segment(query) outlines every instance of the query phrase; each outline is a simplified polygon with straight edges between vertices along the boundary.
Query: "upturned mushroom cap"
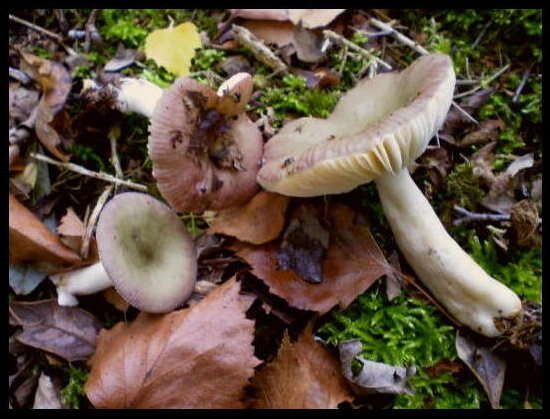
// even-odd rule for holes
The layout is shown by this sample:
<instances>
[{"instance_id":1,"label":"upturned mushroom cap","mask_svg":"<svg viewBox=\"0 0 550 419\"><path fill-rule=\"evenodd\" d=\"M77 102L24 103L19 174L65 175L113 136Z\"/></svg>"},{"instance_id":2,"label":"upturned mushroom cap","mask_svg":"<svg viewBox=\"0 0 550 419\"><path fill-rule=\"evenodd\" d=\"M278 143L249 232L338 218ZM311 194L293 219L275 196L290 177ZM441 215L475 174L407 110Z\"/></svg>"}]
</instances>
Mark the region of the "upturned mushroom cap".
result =
<instances>
[{"instance_id":1,"label":"upturned mushroom cap","mask_svg":"<svg viewBox=\"0 0 550 419\"><path fill-rule=\"evenodd\" d=\"M263 150L263 139L259 130L242 111L250 96L251 86L249 77L244 77L229 86L229 93L240 93L234 96L233 107L227 101L228 95L218 94L207 86L188 78L180 78L169 88L165 90L154 111L150 126L149 151L153 166L153 175L157 181L159 190L163 196L176 211L195 211L216 210L241 204L252 197L257 190L256 175L259 169Z\"/></svg>"},{"instance_id":2,"label":"upturned mushroom cap","mask_svg":"<svg viewBox=\"0 0 550 419\"><path fill-rule=\"evenodd\" d=\"M143 311L155 313L171 311L186 300L193 291L197 271L195 246L193 240L175 213L166 205L146 194L134 192L128 192L117 195L105 205L98 222L96 236L101 263L120 295L130 304Z\"/></svg>"},{"instance_id":3,"label":"upturned mushroom cap","mask_svg":"<svg viewBox=\"0 0 550 419\"><path fill-rule=\"evenodd\" d=\"M385 73L362 81L342 97L328 119L301 118L285 125L266 145L264 151L265 164L258 173L257 181L266 189L286 195L306 197L347 192L388 172L396 172L407 166L423 153L429 141L443 123L452 101L455 82L455 76L451 60L447 55L435 54L421 57L402 72Z\"/></svg>"}]
</instances>

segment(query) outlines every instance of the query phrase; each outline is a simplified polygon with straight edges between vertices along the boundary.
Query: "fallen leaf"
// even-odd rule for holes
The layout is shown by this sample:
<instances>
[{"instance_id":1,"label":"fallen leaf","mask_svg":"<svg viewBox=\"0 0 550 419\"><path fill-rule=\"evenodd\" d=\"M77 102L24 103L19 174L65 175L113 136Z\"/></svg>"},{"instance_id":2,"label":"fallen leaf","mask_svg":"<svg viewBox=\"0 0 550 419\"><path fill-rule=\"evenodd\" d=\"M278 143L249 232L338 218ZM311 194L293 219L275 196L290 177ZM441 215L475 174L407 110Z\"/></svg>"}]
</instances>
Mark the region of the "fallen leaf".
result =
<instances>
[{"instance_id":1,"label":"fallen leaf","mask_svg":"<svg viewBox=\"0 0 550 419\"><path fill-rule=\"evenodd\" d=\"M57 236L53 233L31 212L12 195L10 193L9 198L9 247L10 263L20 264L30 263L34 267L45 272L52 273L61 269L77 266L81 261L80 257L73 251L64 245Z\"/></svg>"},{"instance_id":2,"label":"fallen leaf","mask_svg":"<svg viewBox=\"0 0 550 419\"><path fill-rule=\"evenodd\" d=\"M114 57L106 63L104 67L104 71L109 72L116 72L130 66L135 62L137 54L137 50L124 48L124 44L120 43L117 48L117 50Z\"/></svg>"},{"instance_id":3,"label":"fallen leaf","mask_svg":"<svg viewBox=\"0 0 550 419\"><path fill-rule=\"evenodd\" d=\"M340 84L340 75L336 72L326 68L320 68L314 71L298 69L293 70L294 73L299 75L305 78L307 87L309 88L333 86L336 86Z\"/></svg>"},{"instance_id":4,"label":"fallen leaf","mask_svg":"<svg viewBox=\"0 0 550 419\"><path fill-rule=\"evenodd\" d=\"M30 302L14 302L10 304L10 322L23 327L22 332L16 335L16 339L26 345L41 349L59 356L68 361L86 360L95 350L96 338L101 326L100 322L91 314L77 307L60 307L55 299Z\"/></svg>"},{"instance_id":5,"label":"fallen leaf","mask_svg":"<svg viewBox=\"0 0 550 419\"><path fill-rule=\"evenodd\" d=\"M455 343L458 357L465 363L475 376L484 389L489 399L491 406L495 409L499 408L501 394L503 387L506 368L506 363L504 359L493 352L489 347L476 342L469 336L457 331L456 339Z\"/></svg>"},{"instance_id":6,"label":"fallen leaf","mask_svg":"<svg viewBox=\"0 0 550 419\"><path fill-rule=\"evenodd\" d=\"M342 372L345 378L349 380L355 393L359 395L368 395L377 393L392 394L414 394L413 390L407 386L407 380L417 372L415 366L407 367L403 367L393 366L378 362L368 360L358 355L362 352L362 343L358 340L341 341L339 345L340 358L342 365ZM362 368L358 373L354 373L352 369L352 363L355 358L362 364Z\"/></svg>"},{"instance_id":7,"label":"fallen leaf","mask_svg":"<svg viewBox=\"0 0 550 419\"><path fill-rule=\"evenodd\" d=\"M288 13L287 9L229 9L231 13L234 18L240 17L248 19L271 20L282 21L288 20Z\"/></svg>"},{"instance_id":8,"label":"fallen leaf","mask_svg":"<svg viewBox=\"0 0 550 419\"><path fill-rule=\"evenodd\" d=\"M343 13L346 9L288 9L289 19L296 25L301 25L303 28L312 29L328 25L330 23L338 16Z\"/></svg>"},{"instance_id":9,"label":"fallen leaf","mask_svg":"<svg viewBox=\"0 0 550 419\"><path fill-rule=\"evenodd\" d=\"M162 315L142 313L131 324L119 323L109 330L104 330L100 333L96 352L90 361L91 372L84 389L89 399L96 408L189 408L215 409L243 407L244 388L260 361L255 357L252 343L254 335L254 321L246 318L245 313L253 301L253 297L239 294L240 284L233 278L213 291L202 301L190 308Z\"/></svg>"},{"instance_id":10,"label":"fallen leaf","mask_svg":"<svg viewBox=\"0 0 550 419\"><path fill-rule=\"evenodd\" d=\"M242 206L225 209L218 212L215 218L209 221L210 226L208 233L213 234L215 233L233 236L243 241L255 244L260 244L268 242L278 237L284 225L285 219L285 214L289 201L288 197L278 194L266 191L260 191L249 201Z\"/></svg>"},{"instance_id":11,"label":"fallen leaf","mask_svg":"<svg viewBox=\"0 0 550 419\"><path fill-rule=\"evenodd\" d=\"M537 205L531 200L525 199L518 202L511 207L511 220L514 233L517 244L521 247L539 247L542 242L542 238L538 231L538 227L540 223L539 212L538 214Z\"/></svg>"},{"instance_id":12,"label":"fallen leaf","mask_svg":"<svg viewBox=\"0 0 550 419\"><path fill-rule=\"evenodd\" d=\"M293 32L293 38L292 42L296 50L297 56L300 61L308 63L317 63L323 60L326 54L322 51L322 47L324 40L324 38L313 31L299 26L295 26Z\"/></svg>"},{"instance_id":13,"label":"fallen leaf","mask_svg":"<svg viewBox=\"0 0 550 419\"><path fill-rule=\"evenodd\" d=\"M528 153L518 157L512 161L505 171L506 174L513 177L520 171L525 169L530 168L534 165L534 158L533 153Z\"/></svg>"},{"instance_id":14,"label":"fallen leaf","mask_svg":"<svg viewBox=\"0 0 550 419\"><path fill-rule=\"evenodd\" d=\"M9 264L9 284L17 296L18 295L28 295L46 278L47 274L39 271L27 265L19 265Z\"/></svg>"},{"instance_id":15,"label":"fallen leaf","mask_svg":"<svg viewBox=\"0 0 550 419\"><path fill-rule=\"evenodd\" d=\"M201 39L196 27L193 23L186 22L177 26L156 30L149 34L145 41L145 54L148 59L153 59L159 66L163 66L170 72L180 77L186 76L189 72L191 61L195 54L195 49L202 47Z\"/></svg>"},{"instance_id":16,"label":"fallen leaf","mask_svg":"<svg viewBox=\"0 0 550 419\"><path fill-rule=\"evenodd\" d=\"M22 58L21 63L22 69L33 76L39 83L42 89L42 95L38 105L35 126L35 132L40 141L51 154L63 161L69 161L70 155L63 152L59 147L62 143L62 138L55 128L63 116L61 111L64 106L72 86L72 80L70 75L62 64L44 59L21 51Z\"/></svg>"},{"instance_id":17,"label":"fallen leaf","mask_svg":"<svg viewBox=\"0 0 550 419\"><path fill-rule=\"evenodd\" d=\"M304 280L313 283L317 284L321 283L323 279L322 268L322 263L329 245L329 233L320 223L318 218L319 216L315 207L307 205L303 205L295 211L285 232L281 244L277 253L277 269L282 270L292 271Z\"/></svg>"},{"instance_id":18,"label":"fallen leaf","mask_svg":"<svg viewBox=\"0 0 550 419\"><path fill-rule=\"evenodd\" d=\"M497 140L499 132L503 130L505 126L504 122L498 119L492 119L484 121L479 125L477 129L467 134L458 144L458 146L463 147L476 144L482 144L488 142Z\"/></svg>"},{"instance_id":19,"label":"fallen leaf","mask_svg":"<svg viewBox=\"0 0 550 419\"><path fill-rule=\"evenodd\" d=\"M122 312L126 312L130 306L129 303L120 296L114 287L110 287L104 291L103 290L103 295L107 301L112 305L118 310Z\"/></svg>"},{"instance_id":20,"label":"fallen leaf","mask_svg":"<svg viewBox=\"0 0 550 419\"><path fill-rule=\"evenodd\" d=\"M38 380L38 385L36 391L34 400L33 409L62 409L63 407L60 398L60 391L59 387L55 386L51 378L42 371Z\"/></svg>"},{"instance_id":21,"label":"fallen leaf","mask_svg":"<svg viewBox=\"0 0 550 419\"><path fill-rule=\"evenodd\" d=\"M400 277L401 269L397 252L393 250L393 253L388 257L388 261L394 269L386 273L385 284L386 295L389 301L391 301L395 298L401 294L402 290L401 279Z\"/></svg>"},{"instance_id":22,"label":"fallen leaf","mask_svg":"<svg viewBox=\"0 0 550 419\"><path fill-rule=\"evenodd\" d=\"M245 56L241 55L235 55L226 58L219 65L222 70L230 77L238 73L245 72L251 74L255 73L248 60Z\"/></svg>"},{"instance_id":23,"label":"fallen leaf","mask_svg":"<svg viewBox=\"0 0 550 419\"><path fill-rule=\"evenodd\" d=\"M263 20L249 20L241 24L257 37L267 43L275 45L279 47L283 47L292 43L294 36L293 34L294 26L291 22L286 22Z\"/></svg>"},{"instance_id":24,"label":"fallen leaf","mask_svg":"<svg viewBox=\"0 0 550 419\"><path fill-rule=\"evenodd\" d=\"M10 85L9 92L9 119L14 122L14 126L18 123L25 121L31 114L33 109L36 107L39 101L39 92L20 87L16 87L12 88Z\"/></svg>"},{"instance_id":25,"label":"fallen leaf","mask_svg":"<svg viewBox=\"0 0 550 419\"><path fill-rule=\"evenodd\" d=\"M280 347L275 359L264 367L253 379L253 384L259 395L258 399L253 402L253 407L259 409L336 409L340 403L352 400L353 395L346 381L340 371L339 361L321 344L315 341L310 325L301 334L295 343L291 343L288 333L286 330Z\"/></svg>"},{"instance_id":26,"label":"fallen leaf","mask_svg":"<svg viewBox=\"0 0 550 419\"><path fill-rule=\"evenodd\" d=\"M327 216L331 234L329 246L323 265L323 282L319 284L307 283L292 271L282 271L277 269L277 253L280 243L273 242L259 246L252 246L240 242L230 247L252 267L252 273L265 282L270 287L270 292L284 299L292 306L304 310L311 310L324 314L338 304L343 310L359 295L366 291L374 281L390 269L384 256L371 234L364 218L349 208L339 204L331 204Z\"/></svg>"}]
</instances>

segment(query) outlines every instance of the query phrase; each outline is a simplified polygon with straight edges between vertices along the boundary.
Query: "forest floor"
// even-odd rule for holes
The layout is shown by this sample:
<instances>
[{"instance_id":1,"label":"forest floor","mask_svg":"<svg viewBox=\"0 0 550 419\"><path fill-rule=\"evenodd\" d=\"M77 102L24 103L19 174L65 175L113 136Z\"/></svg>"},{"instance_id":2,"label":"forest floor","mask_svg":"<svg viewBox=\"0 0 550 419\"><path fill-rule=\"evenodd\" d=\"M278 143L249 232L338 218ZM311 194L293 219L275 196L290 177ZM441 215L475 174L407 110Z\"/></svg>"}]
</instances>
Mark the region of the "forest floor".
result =
<instances>
[{"instance_id":1,"label":"forest floor","mask_svg":"<svg viewBox=\"0 0 550 419\"><path fill-rule=\"evenodd\" d=\"M310 10L188 9L12 9L9 22L10 288L9 407L13 408L151 407L156 408L472 408L542 408L542 250L542 11L538 9L453 10L331 9L326 14ZM233 209L176 211L198 248L198 287L187 302L168 314L146 314L128 304L113 288L78 297L78 308L59 306L52 276L99 262L94 230L100 210L110 197L128 191L140 191L166 203L153 172L157 163L149 156L149 118L113 109L110 100L94 100L84 93L93 79L99 86L116 86L120 77L142 78L165 90L181 75L217 89L224 80L241 71L252 75L253 93L244 111L266 142L290 121L303 117L328 118L340 98L363 78L405 68L428 52L450 55L457 78L453 104L438 134L409 170L449 233L480 266L522 298L524 313L519 324L499 338L486 338L461 328L421 284L397 247L372 182L345 194L291 199L263 191ZM319 284L303 280L312 269L322 272ZM253 41L239 37L240 26ZM296 230L306 236L305 244L296 238ZM311 221L313 234L303 226ZM360 342L352 351L346 344Z\"/></svg>"}]
</instances>

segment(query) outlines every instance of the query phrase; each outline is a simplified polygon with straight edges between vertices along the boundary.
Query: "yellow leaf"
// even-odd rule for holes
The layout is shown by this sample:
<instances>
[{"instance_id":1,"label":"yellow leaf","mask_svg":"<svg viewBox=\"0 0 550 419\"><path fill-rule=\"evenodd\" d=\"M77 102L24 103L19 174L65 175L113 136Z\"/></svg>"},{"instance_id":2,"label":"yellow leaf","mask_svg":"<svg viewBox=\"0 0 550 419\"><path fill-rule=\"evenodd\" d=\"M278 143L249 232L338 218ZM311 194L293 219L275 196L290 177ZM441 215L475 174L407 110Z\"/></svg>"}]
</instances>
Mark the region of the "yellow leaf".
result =
<instances>
[{"instance_id":1,"label":"yellow leaf","mask_svg":"<svg viewBox=\"0 0 550 419\"><path fill-rule=\"evenodd\" d=\"M188 75L190 65L196 49L202 47L200 36L195 25L189 22L186 22L174 27L156 30L149 34L146 39L145 46L145 53L148 59L152 59L160 66L162 66L172 73L180 77Z\"/></svg>"}]
</instances>

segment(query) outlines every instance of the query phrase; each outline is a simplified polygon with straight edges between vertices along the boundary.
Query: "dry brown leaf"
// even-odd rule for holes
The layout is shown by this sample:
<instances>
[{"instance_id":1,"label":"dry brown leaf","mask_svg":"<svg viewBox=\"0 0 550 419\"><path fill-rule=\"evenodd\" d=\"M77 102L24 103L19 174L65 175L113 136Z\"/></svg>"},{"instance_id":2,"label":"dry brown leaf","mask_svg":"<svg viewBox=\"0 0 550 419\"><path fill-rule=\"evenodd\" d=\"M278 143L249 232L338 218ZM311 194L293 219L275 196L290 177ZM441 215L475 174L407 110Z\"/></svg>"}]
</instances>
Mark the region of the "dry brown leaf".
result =
<instances>
[{"instance_id":1,"label":"dry brown leaf","mask_svg":"<svg viewBox=\"0 0 550 419\"><path fill-rule=\"evenodd\" d=\"M339 361L326 349L319 343L315 342L311 327L307 327L298 338L297 342L291 343L287 332L285 331L281 345L274 361L267 365L255 376L253 383L258 391L258 399L253 402L253 407L260 409L336 409L340 403L352 400L353 396L347 383L340 371Z\"/></svg>"},{"instance_id":2,"label":"dry brown leaf","mask_svg":"<svg viewBox=\"0 0 550 419\"><path fill-rule=\"evenodd\" d=\"M283 22L264 20L250 20L242 23L242 26L246 27L250 31L256 36L267 43L273 44L279 47L283 47L292 43L294 36L293 34L294 26L291 22Z\"/></svg>"},{"instance_id":3,"label":"dry brown leaf","mask_svg":"<svg viewBox=\"0 0 550 419\"><path fill-rule=\"evenodd\" d=\"M285 21L289 19L287 9L229 9L233 17L240 17L248 19L271 20L281 21Z\"/></svg>"},{"instance_id":4,"label":"dry brown leaf","mask_svg":"<svg viewBox=\"0 0 550 419\"><path fill-rule=\"evenodd\" d=\"M45 272L52 273L67 268L76 266L81 263L80 257L73 251L64 245L57 236L53 233L30 211L23 205L11 194L9 196L9 251L10 263L20 264L31 263L37 268Z\"/></svg>"},{"instance_id":5,"label":"dry brown leaf","mask_svg":"<svg viewBox=\"0 0 550 419\"><path fill-rule=\"evenodd\" d=\"M105 297L106 301L115 307L118 311L126 312L130 306L128 302L121 297L115 289L114 287L110 287L103 292L103 296Z\"/></svg>"},{"instance_id":6,"label":"dry brown leaf","mask_svg":"<svg viewBox=\"0 0 550 419\"><path fill-rule=\"evenodd\" d=\"M300 309L325 313L338 304L344 309L359 295L366 291L376 279L392 269L372 236L363 216L340 204L332 204L329 208L327 216L330 226L330 243L323 265L323 282L319 284L307 283L292 271L282 271L277 269L277 253L280 243L270 243L260 246L253 246L242 243L238 243L232 246L238 255L251 265L253 273L270 287L270 292L283 298L291 305Z\"/></svg>"},{"instance_id":7,"label":"dry brown leaf","mask_svg":"<svg viewBox=\"0 0 550 419\"><path fill-rule=\"evenodd\" d=\"M131 324L119 323L109 330L104 330L100 333L96 352L90 361L91 372L85 387L86 394L96 408L242 408L243 389L260 361L255 357L252 343L254 332L254 322L245 317L245 313L253 301L253 297L239 294L240 284L231 279L210 293L204 300L190 308L162 315L142 313Z\"/></svg>"},{"instance_id":8,"label":"dry brown leaf","mask_svg":"<svg viewBox=\"0 0 550 419\"><path fill-rule=\"evenodd\" d=\"M36 135L49 152L61 160L68 161L71 156L63 152L59 147L62 143L61 137L54 127L56 123L56 116L61 116L60 112L63 108L72 86L72 80L70 75L63 65L59 63L40 58L31 54L21 52L22 59L21 62L23 70L33 76L40 84L43 92L38 106L35 125Z\"/></svg>"},{"instance_id":9,"label":"dry brown leaf","mask_svg":"<svg viewBox=\"0 0 550 419\"><path fill-rule=\"evenodd\" d=\"M496 119L490 119L482 122L477 128L477 129L469 133L459 142L458 146L463 147L475 144L480 144L489 142L497 140L498 134L501 131L505 128L505 124L502 120Z\"/></svg>"},{"instance_id":10,"label":"dry brown leaf","mask_svg":"<svg viewBox=\"0 0 550 419\"><path fill-rule=\"evenodd\" d=\"M209 222L210 227L207 233L212 234L216 233L228 235L236 237L240 240L255 244L260 244L268 242L276 238L280 233L284 225L285 218L284 217L289 201L289 197L266 191L261 191L249 201L242 206L230 208L219 211L214 219Z\"/></svg>"},{"instance_id":11,"label":"dry brown leaf","mask_svg":"<svg viewBox=\"0 0 550 419\"><path fill-rule=\"evenodd\" d=\"M513 205L511 209L511 220L514 233L517 244L522 247L537 247L541 245L542 239L541 235L538 232L538 228L540 221L539 214L535 202L528 199L524 199Z\"/></svg>"},{"instance_id":12,"label":"dry brown leaf","mask_svg":"<svg viewBox=\"0 0 550 419\"><path fill-rule=\"evenodd\" d=\"M23 326L23 331L16 335L16 339L24 344L50 352L69 361L85 360L94 352L97 336L102 324L91 314L77 307L60 307L54 299L30 302L15 302L10 304L10 322L16 325Z\"/></svg>"},{"instance_id":13,"label":"dry brown leaf","mask_svg":"<svg viewBox=\"0 0 550 419\"><path fill-rule=\"evenodd\" d=\"M347 9L288 9L289 19L296 25L301 25L303 28L312 29L328 25L330 23L338 16Z\"/></svg>"}]
</instances>

